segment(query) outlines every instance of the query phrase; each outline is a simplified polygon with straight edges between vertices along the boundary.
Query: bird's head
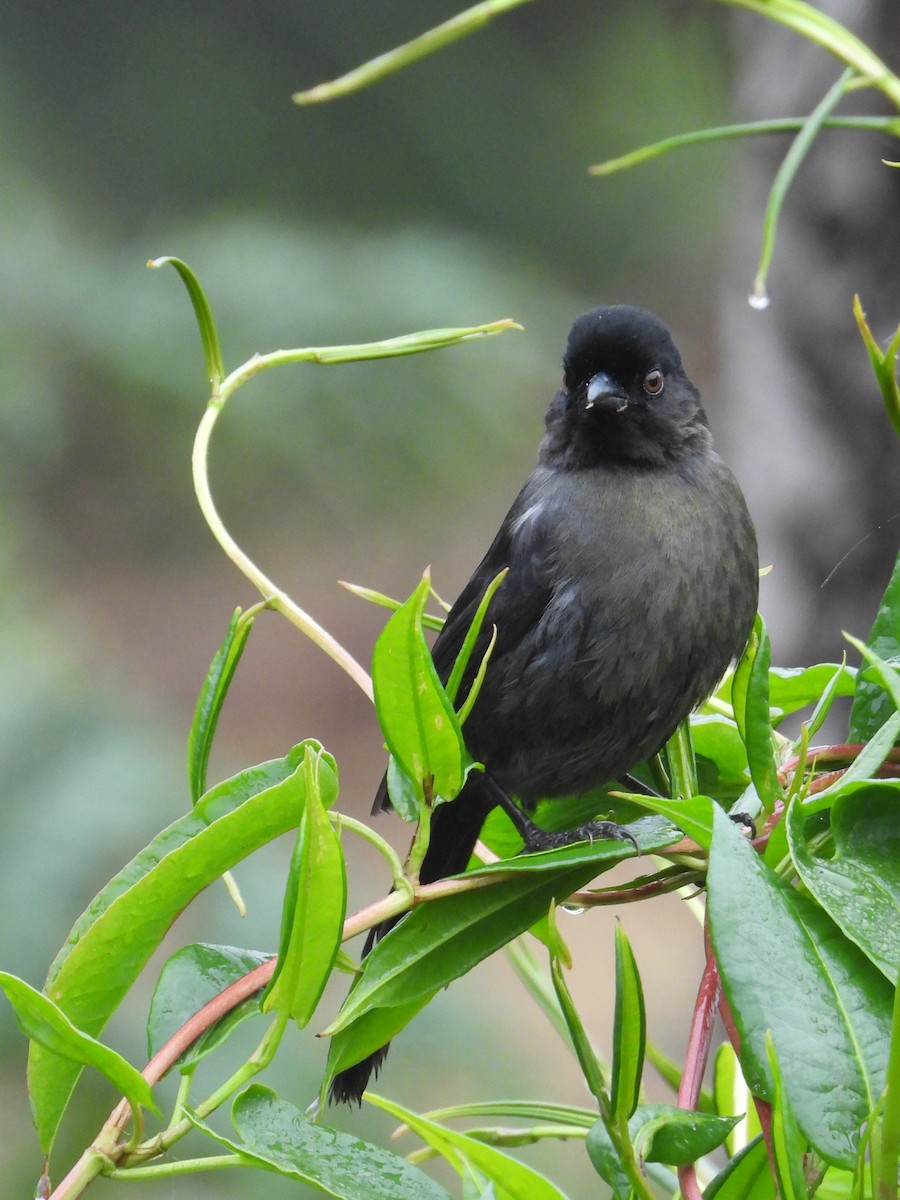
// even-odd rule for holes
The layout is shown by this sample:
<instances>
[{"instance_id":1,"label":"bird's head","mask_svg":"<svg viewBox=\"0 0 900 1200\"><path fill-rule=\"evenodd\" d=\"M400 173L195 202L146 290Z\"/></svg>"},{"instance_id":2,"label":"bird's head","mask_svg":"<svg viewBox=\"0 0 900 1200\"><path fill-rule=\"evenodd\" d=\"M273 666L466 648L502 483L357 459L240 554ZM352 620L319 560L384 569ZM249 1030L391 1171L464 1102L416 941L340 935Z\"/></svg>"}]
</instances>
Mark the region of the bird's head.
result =
<instances>
[{"instance_id":1,"label":"bird's head","mask_svg":"<svg viewBox=\"0 0 900 1200\"><path fill-rule=\"evenodd\" d=\"M547 434L542 445L541 460L551 465L579 468L605 461L663 464L709 444L707 421L696 390L684 372L680 355L668 331L653 314L630 305L596 308L577 318L570 332L564 359L563 384L546 413Z\"/></svg>"}]
</instances>

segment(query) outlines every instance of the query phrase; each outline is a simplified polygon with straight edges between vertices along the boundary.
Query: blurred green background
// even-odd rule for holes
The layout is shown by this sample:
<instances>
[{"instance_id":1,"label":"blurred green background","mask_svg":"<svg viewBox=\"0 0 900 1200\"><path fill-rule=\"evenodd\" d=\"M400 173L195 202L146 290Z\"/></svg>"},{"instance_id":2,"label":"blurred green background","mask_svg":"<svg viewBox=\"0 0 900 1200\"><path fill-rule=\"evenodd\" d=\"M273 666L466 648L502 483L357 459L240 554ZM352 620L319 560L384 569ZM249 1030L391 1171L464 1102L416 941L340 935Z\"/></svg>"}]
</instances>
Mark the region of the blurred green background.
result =
<instances>
[{"instance_id":1,"label":"blurred green background","mask_svg":"<svg viewBox=\"0 0 900 1200\"><path fill-rule=\"evenodd\" d=\"M187 805L184 744L198 687L232 610L256 598L211 540L194 503L189 470L190 443L205 402L203 361L188 301L174 272L148 273L146 259L174 253L196 269L215 311L229 368L260 350L377 339L418 329L516 317L525 331L419 358L347 367L288 367L243 389L220 424L213 446L213 484L226 524L260 565L366 662L384 615L338 588L342 578L405 596L430 562L438 590L451 598L464 582L532 464L570 321L593 303L624 301L650 306L672 326L725 451L740 440L742 413L728 414L714 397L716 278L735 247L725 225L740 150L700 149L606 181L588 178L587 165L672 132L732 118L728 14L717 5L572 1L531 5L357 97L305 111L291 104L290 93L340 73L458 11L458 0L191 2L7 2L0 23L0 151L3 157L0 235L0 449L4 497L0 541L5 567L0 724L3 782L1 964L37 985L77 914L117 868ZM499 960L452 987L395 1045L380 1087L413 1107L506 1093L588 1102L569 1058ZM219 729L211 780L317 736L339 759L344 809L365 817L385 759L372 711L350 682L274 614L258 620ZM277 845L237 872L251 911L243 922L217 886L183 918L104 1038L138 1062L144 1054L142 1026L153 978L166 953L193 939L274 948L289 844ZM693 920L675 900L664 910L626 914L647 990L651 1034L677 1056L698 972ZM28 1195L40 1168L23 1082L24 1044L6 1007L0 1016L1 1175L9 1195ZM600 1045L609 1045L612 917L599 914L567 925L583 969L573 984ZM301 1107L313 1097L325 1050L310 1034L290 1036L270 1080ZM101 1123L113 1097L101 1081L85 1078L59 1144L56 1177ZM147 1195L229 1197L259 1194L261 1182L241 1172L149 1187ZM579 1148L526 1152L576 1196L593 1187ZM370 851L350 845L353 909L386 890L386 867ZM343 1126L382 1138L389 1125L369 1113L336 1115ZM304 1190L267 1176L266 1195L302 1195ZM405 844L398 820L383 817L379 828ZM664 922L670 953L662 960L654 939ZM739 251L749 287L755 247ZM108 1197L126 1194L123 1184L97 1184ZM339 1002L340 987L325 996L328 1015Z\"/></svg>"}]
</instances>

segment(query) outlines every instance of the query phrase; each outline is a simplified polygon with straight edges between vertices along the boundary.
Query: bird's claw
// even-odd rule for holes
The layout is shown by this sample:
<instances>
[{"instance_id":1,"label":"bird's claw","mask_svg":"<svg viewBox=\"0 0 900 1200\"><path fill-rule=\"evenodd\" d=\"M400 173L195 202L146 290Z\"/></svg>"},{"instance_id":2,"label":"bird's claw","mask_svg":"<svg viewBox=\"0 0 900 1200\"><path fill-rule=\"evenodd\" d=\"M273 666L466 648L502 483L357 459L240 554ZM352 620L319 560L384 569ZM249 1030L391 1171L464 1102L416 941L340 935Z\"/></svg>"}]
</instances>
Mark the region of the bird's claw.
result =
<instances>
[{"instance_id":1,"label":"bird's claw","mask_svg":"<svg viewBox=\"0 0 900 1200\"><path fill-rule=\"evenodd\" d=\"M630 841L639 855L640 848L636 839L627 829L611 821L594 821L567 831L551 832L533 826L525 835L525 844L524 851L528 853L556 849L586 841L592 844L594 840L607 839Z\"/></svg>"}]
</instances>

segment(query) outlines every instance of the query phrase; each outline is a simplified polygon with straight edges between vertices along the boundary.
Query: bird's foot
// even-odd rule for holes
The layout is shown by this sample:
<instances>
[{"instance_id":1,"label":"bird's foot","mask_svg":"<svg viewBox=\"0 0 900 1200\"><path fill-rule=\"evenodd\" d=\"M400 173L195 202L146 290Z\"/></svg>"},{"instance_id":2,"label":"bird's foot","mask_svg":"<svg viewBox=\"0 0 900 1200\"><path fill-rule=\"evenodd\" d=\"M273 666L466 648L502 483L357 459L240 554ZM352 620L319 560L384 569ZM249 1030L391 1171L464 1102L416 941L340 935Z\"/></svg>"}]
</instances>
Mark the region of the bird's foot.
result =
<instances>
[{"instance_id":1,"label":"bird's foot","mask_svg":"<svg viewBox=\"0 0 900 1200\"><path fill-rule=\"evenodd\" d=\"M749 833L750 841L757 837L756 825L752 818L747 814L739 811L738 813L728 814L730 820L741 827Z\"/></svg>"},{"instance_id":2,"label":"bird's foot","mask_svg":"<svg viewBox=\"0 0 900 1200\"><path fill-rule=\"evenodd\" d=\"M525 842L524 852L528 853L555 849L586 841L591 843L596 840L607 839L630 841L640 854L640 848L635 838L628 830L612 821L594 821L567 831L548 832L529 821L530 828L519 830Z\"/></svg>"}]
</instances>

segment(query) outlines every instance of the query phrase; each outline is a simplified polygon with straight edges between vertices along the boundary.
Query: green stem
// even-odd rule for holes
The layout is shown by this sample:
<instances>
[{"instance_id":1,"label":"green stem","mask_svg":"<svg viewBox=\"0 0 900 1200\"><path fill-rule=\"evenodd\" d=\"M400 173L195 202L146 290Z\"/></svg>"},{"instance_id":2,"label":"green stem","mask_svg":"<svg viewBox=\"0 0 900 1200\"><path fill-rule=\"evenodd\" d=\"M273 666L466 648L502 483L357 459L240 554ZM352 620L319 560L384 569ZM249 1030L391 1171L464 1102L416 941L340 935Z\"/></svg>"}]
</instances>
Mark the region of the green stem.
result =
<instances>
[{"instance_id":1,"label":"green stem","mask_svg":"<svg viewBox=\"0 0 900 1200\"><path fill-rule=\"evenodd\" d=\"M412 886L404 871L403 864L399 856L389 844L369 826L362 822L340 813L330 813L330 818L339 832L343 827L355 833L374 847L387 861L391 869L393 889L402 894L411 902L414 894Z\"/></svg>"},{"instance_id":2,"label":"green stem","mask_svg":"<svg viewBox=\"0 0 900 1200\"><path fill-rule=\"evenodd\" d=\"M657 158L686 146L734 140L744 137L799 132L808 118L782 118L714 127L677 134L589 167L587 172L593 176L607 176ZM850 116L828 118L822 124L824 128L865 130L886 132L900 138L900 119L887 117Z\"/></svg>"},{"instance_id":3,"label":"green stem","mask_svg":"<svg viewBox=\"0 0 900 1200\"><path fill-rule=\"evenodd\" d=\"M330 347L281 350L253 357L229 374L214 391L196 433L192 458L193 479L198 503L212 533L228 557L260 592L268 606L281 613L335 661L372 701L373 693L371 677L344 647L261 571L230 535L215 506L209 485L208 460L210 438L221 411L233 393L251 378L272 367L301 362L332 364L405 356L487 337L519 326L513 320L505 319L478 326L450 329L434 329L372 343Z\"/></svg>"},{"instance_id":4,"label":"green stem","mask_svg":"<svg viewBox=\"0 0 900 1200\"><path fill-rule=\"evenodd\" d=\"M839 103L854 75L854 67L848 67L842 74L840 78L829 90L807 119L791 145L777 173L771 189L764 220L762 248L751 301L755 307L765 307L768 303L766 288L766 278L773 254L778 222L782 206L788 190L802 162L819 132L825 119Z\"/></svg>"},{"instance_id":5,"label":"green stem","mask_svg":"<svg viewBox=\"0 0 900 1200\"><path fill-rule=\"evenodd\" d=\"M481 28L496 16L529 2L529 0L484 0L416 38L373 59L339 78L293 95L293 102L302 105L316 103L344 96L377 81Z\"/></svg>"},{"instance_id":6,"label":"green stem","mask_svg":"<svg viewBox=\"0 0 900 1200\"><path fill-rule=\"evenodd\" d=\"M236 1154L181 1160L174 1162L112 1170L104 1173L105 1178L130 1182L152 1179L156 1179L250 1165L247 1160Z\"/></svg>"},{"instance_id":7,"label":"green stem","mask_svg":"<svg viewBox=\"0 0 900 1200\"><path fill-rule=\"evenodd\" d=\"M239 383L233 381L238 377L240 382L249 375L241 376L242 368L223 383L218 399L208 405L195 436L192 465L195 490L199 506L212 533L227 556L260 592L269 606L282 614L336 662L372 701L373 695L371 679L366 671L340 643L292 600L256 566L228 532L214 504L208 479L208 453L211 434L225 401Z\"/></svg>"},{"instance_id":8,"label":"green stem","mask_svg":"<svg viewBox=\"0 0 900 1200\"><path fill-rule=\"evenodd\" d=\"M289 1012L277 1014L255 1050L236 1072L196 1107L195 1115L202 1120L217 1109L248 1082L267 1067L274 1056L290 1018ZM164 1152L194 1128L193 1122L186 1116L172 1124L161 1134L140 1146L124 1158L122 1168L126 1171L132 1166Z\"/></svg>"}]
</instances>

